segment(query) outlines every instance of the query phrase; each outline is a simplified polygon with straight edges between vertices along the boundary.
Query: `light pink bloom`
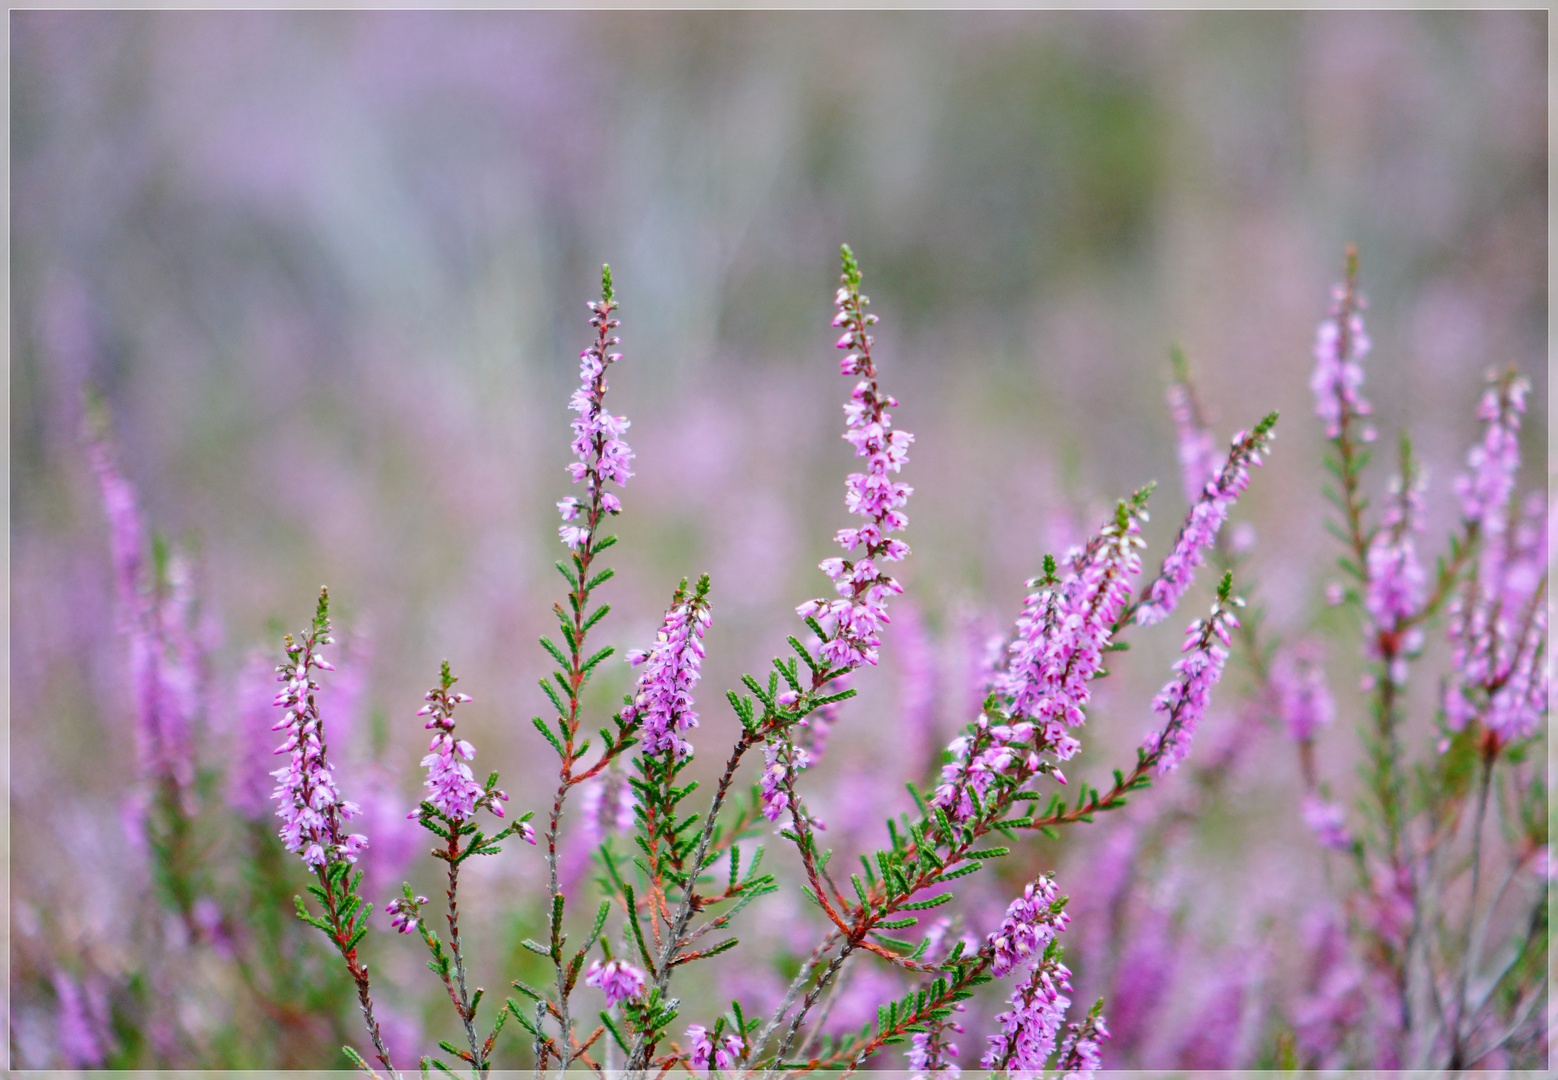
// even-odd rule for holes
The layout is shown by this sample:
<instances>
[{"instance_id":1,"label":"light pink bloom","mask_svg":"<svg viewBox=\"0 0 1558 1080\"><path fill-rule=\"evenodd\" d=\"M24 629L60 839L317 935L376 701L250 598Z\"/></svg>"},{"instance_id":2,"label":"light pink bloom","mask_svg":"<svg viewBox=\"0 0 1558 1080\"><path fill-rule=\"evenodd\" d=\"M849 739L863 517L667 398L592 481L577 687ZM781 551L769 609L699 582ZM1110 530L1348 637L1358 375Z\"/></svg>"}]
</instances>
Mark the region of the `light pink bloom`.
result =
<instances>
[{"instance_id":1,"label":"light pink bloom","mask_svg":"<svg viewBox=\"0 0 1558 1080\"><path fill-rule=\"evenodd\" d=\"M644 993L646 976L643 971L625 961L613 959L605 962L598 960L592 961L585 975L584 984L598 988L605 994L608 1007L640 997Z\"/></svg>"},{"instance_id":2,"label":"light pink bloom","mask_svg":"<svg viewBox=\"0 0 1558 1080\"><path fill-rule=\"evenodd\" d=\"M666 614L654 646L647 650L634 650L626 656L630 663L643 666L632 701L622 712L624 722L639 722L645 753L658 754L674 751L679 757L691 756L692 746L681 734L698 726L698 714L693 709L692 691L701 677L701 665L705 655L702 638L713 618L706 597L707 577L692 597L684 599L682 589Z\"/></svg>"},{"instance_id":3,"label":"light pink bloom","mask_svg":"<svg viewBox=\"0 0 1558 1080\"><path fill-rule=\"evenodd\" d=\"M272 730L286 730L286 739L274 752L290 754L288 766L273 772L278 782L272 796L283 824L279 834L287 850L301 854L306 864L317 868L339 861L354 862L367 843L365 835L344 833L342 825L357 816L360 808L340 797L327 756L324 727L314 696L320 685L311 679L314 669L334 670L317 650L332 643L323 593L313 626L296 643L289 634L286 640L287 661L278 668L278 680L285 685L274 701L285 713Z\"/></svg>"}]
</instances>

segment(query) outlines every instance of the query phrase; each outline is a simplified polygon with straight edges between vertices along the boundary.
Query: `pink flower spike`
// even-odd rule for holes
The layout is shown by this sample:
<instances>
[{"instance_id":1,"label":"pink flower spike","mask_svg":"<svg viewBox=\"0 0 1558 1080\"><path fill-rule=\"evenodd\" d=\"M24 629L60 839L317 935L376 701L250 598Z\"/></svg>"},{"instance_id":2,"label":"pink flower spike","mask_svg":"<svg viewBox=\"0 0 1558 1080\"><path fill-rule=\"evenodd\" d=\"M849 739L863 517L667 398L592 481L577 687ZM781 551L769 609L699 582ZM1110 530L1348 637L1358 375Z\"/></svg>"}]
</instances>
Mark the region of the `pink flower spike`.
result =
<instances>
[{"instance_id":1,"label":"pink flower spike","mask_svg":"<svg viewBox=\"0 0 1558 1080\"><path fill-rule=\"evenodd\" d=\"M622 509L619 497L603 489L606 480L622 486L633 475L629 464L634 455L621 436L630 426L630 421L605 411L603 404L607 390L606 369L623 358L621 353L609 350L621 341L610 334L620 323L610 317L616 306L610 282L609 268L603 267L603 300L590 303L590 325L597 330L596 340L580 354L580 385L570 397L570 408L579 415L570 423L574 436L570 446L578 459L567 466L574 483L585 483L586 498L568 497L556 504L565 524L558 529L561 542L577 551L590 544L603 514L616 514Z\"/></svg>"},{"instance_id":2,"label":"pink flower spike","mask_svg":"<svg viewBox=\"0 0 1558 1080\"><path fill-rule=\"evenodd\" d=\"M692 691L700 679L703 650L701 640L712 620L707 599L709 580L706 574L698 583L691 598L685 595L685 582L677 590L671 607L667 612L655 645L645 652L629 654L629 661L643 664L632 701L622 712L623 722L640 724L645 753L658 754L674 751L680 757L691 756L692 746L681 734L698 726L698 715L692 708Z\"/></svg>"}]
</instances>

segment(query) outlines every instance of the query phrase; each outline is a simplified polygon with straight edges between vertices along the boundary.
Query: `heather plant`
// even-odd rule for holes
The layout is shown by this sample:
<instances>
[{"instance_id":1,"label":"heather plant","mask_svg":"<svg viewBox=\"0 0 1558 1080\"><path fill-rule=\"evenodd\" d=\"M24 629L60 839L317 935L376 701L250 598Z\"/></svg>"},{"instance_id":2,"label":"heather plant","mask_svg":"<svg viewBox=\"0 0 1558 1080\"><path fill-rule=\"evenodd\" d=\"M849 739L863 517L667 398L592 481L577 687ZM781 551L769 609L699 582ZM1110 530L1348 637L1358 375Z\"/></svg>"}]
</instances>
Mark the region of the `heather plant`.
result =
<instances>
[{"instance_id":1,"label":"heather plant","mask_svg":"<svg viewBox=\"0 0 1558 1080\"><path fill-rule=\"evenodd\" d=\"M1365 491L1372 446L1377 440L1362 362L1371 349L1352 248L1317 333L1311 389L1329 448L1327 496L1336 513L1326 525L1343 549L1337 563L1346 580L1327 587L1326 603L1352 614L1366 662L1356 701L1339 701L1327 682L1324 650L1314 635L1287 641L1252 622L1237 639L1253 678L1245 715L1269 720L1293 745L1302 796L1298 814L1326 856L1328 889L1310 914L1308 984L1285 1004L1279 1060L1307 1067L1406 1068L1529 1067L1545 1058L1548 844L1543 742L1548 709L1546 504L1541 492L1518 495L1519 430L1529 384L1515 370L1491 371L1476 412L1484 431L1453 484L1461 518L1430 571L1417 551L1428 481L1405 430L1397 441L1396 465L1376 513ZM1360 713L1361 788L1349 809L1317 763L1317 746L1342 710ZM1210 435L1182 357L1170 393L1187 488L1202 481ZM1225 775L1216 756L1200 769L1200 787L1220 785ZM1221 544L1213 549L1219 565L1236 566L1239 555ZM1447 650L1431 651L1429 634L1442 633ZM1433 687L1431 696L1411 695L1421 682Z\"/></svg>"},{"instance_id":2,"label":"heather plant","mask_svg":"<svg viewBox=\"0 0 1558 1080\"><path fill-rule=\"evenodd\" d=\"M1074 802L1060 793L1107 654L1125 651L1129 628L1170 618L1271 441L1275 414L1233 437L1225 460L1214 459L1159 573L1139 584L1151 484L1119 502L1096 536L1059 558L1047 554L1015 625L986 673L982 708L948 746L937 785L904 776L916 809L885 821L885 844L861 857L859 873L834 864L802 785L857 671L878 663L892 598L904 590L889 569L911 553L903 539L912 487L900 480L914 437L891 423L896 400L882 387L859 266L847 245L835 304L841 374L854 379L843 432L863 467L846 478L845 508L859 520L836 535L846 554L821 562L835 594L796 607L810 642L793 635L765 679L748 674L726 697L741 730L706 804L682 774L698 750L696 697L715 592L708 574L676 587L654 643L626 654L641 674L618 710L587 739L583 689L616 649L591 642L611 610L596 594L614 575L597 560L617 542L603 527L622 510L633 455L623 437L630 423L606 410L609 368L622 361L612 275L603 269L601 299L589 304L594 339L581 355L570 474L583 493L560 501L565 601L553 605L558 635L541 641L556 668L539 686L555 714L532 725L559 758L558 781L540 838L525 816L491 835L477 824L478 811L504 816L496 774L478 784L468 764L475 748L454 736L454 709L464 701L446 664L420 715L431 716L425 800L409 815L445 844L432 853L447 865L447 949L410 884L388 906L395 930L421 935L465 1036L438 1044L461 1064L485 1075L506 1022L523 1031L535 1069L624 1067L632 1076L672 1069L857 1068L889 1045L904 1043L916 1071L956 1071L955 1016L983 983L1010 980L1010 1002L985 1038L984 1068L1090 1074L1109 1035L1102 1002L1071 1020L1069 974L1057 936L1068 925L1067 899L1050 873L1031 879L989 932L953 937L944 918L914 940L904 935L929 911L957 900L959 882L1012 852L1009 846L1115 809L1183 762L1226 662L1240 601L1225 570L1206 615L1188 622L1181 658L1151 707L1159 719L1107 789L1079 781ZM348 829L360 809L338 792L313 673L331 669L318 650L331 642L325 593L309 631L287 642L278 698L290 765L275 772L282 841L308 868L316 910L298 899L298 916L328 936L353 981L378 1068L397 1069L374 1014L370 975L357 950L372 925L357 858L372 839ZM799 859L802 892L828 927L769 1016L749 1015L739 999L711 1023L685 1023L675 981L684 969L741 947L733 932L748 905L784 886L764 865L757 835L773 826ZM486 1028L476 1022L485 988L470 989L458 928L458 868L472 855L495 855L513 834L539 845L545 861L547 940L523 942L552 969L540 987L519 978ZM822 1034L819 1021L836 998L841 971L859 953L914 980L908 995L875 1001L877 1021L855 1035ZM570 946L570 890L564 888L562 825L576 787L592 825L603 896L579 944ZM607 781L615 788L617 824L630 811L632 847L620 851L600 822ZM574 998L581 981L603 993L608 1008L589 1020ZM749 795L737 784L743 764L761 752L760 776ZM424 1057L420 1067L450 1071L448 1061Z\"/></svg>"},{"instance_id":3,"label":"heather plant","mask_svg":"<svg viewBox=\"0 0 1558 1080\"><path fill-rule=\"evenodd\" d=\"M1514 495L1525 384L1513 372L1493 377L1479 410L1485 431L1456 487L1463 521L1431 574L1418 554L1425 480L1406 436L1377 518L1364 494L1373 432L1360 362L1368 350L1353 258L1318 337L1313 387L1330 452L1346 585L1331 588L1316 631L1271 627L1252 597L1249 528L1224 526L1274 438L1275 413L1219 445L1181 353L1168 389L1187 511L1155 573L1143 574L1152 483L1119 500L1091 536L1062 554L1041 554L1013 625L993 638L970 634L966 686L935 693L926 631L895 573L907 557L910 434L895 425L858 262L846 245L833 322L849 391L843 433L860 466L846 477L842 554L821 561L832 593L799 603L785 654L723 695L737 723L734 745L710 748L701 680L719 582L692 572L674 586L656 634L623 656L636 674L622 701L603 712L589 688L609 670L611 519L631 511L629 420L608 410L608 375L624 358L613 278L605 267L572 397L571 494L558 501L562 583L536 715L518 737L556 756L555 786L506 789L480 773L455 716L470 701L446 660L416 715L426 746L420 799L412 803L351 729L363 683L363 648L337 648L328 592L272 671L246 670L227 782L200 762L207 663L189 563L147 531L100 422L89 445L108 519L141 736L139 835L178 933L172 960L127 989L55 971L61 1042L81 1065L204 1060L267 1064L266 1045L293 1047L283 1064L320 1065L335 1045L370 1076L527 1067L659 1074L896 1067L957 1075L960 1066L1087 1076L1105 1063L1389 1067L1526 1063L1541 1054L1546 948L1546 796L1538 763L1546 703L1546 503ZM1277 943L1196 942L1184 916L1191 894L1177 874L1207 807L1238 798L1237 774L1268 731L1293 743L1302 820L1328 861L1294 958ZM900 657L902 745L931 744L937 700L954 700L956 731L929 771L914 752L826 793L811 783L862 677L887 651ZM1173 619L1204 566L1212 573L1162 688L1150 701L1108 700L1143 716L1135 751L1083 745L1100 681L1150 626ZM518 860L542 896L517 896L516 948L497 994L478 982L494 958L471 953L468 861L477 856ZM196 987L175 974L197 961L236 970L240 990L215 1034L181 1034L171 1001ZM421 938L433 992L454 1012L430 1055L394 1003L422 995L388 959L405 938ZM1322 633L1342 611L1356 616L1368 669L1357 702L1332 690ZM1349 808L1318 752L1340 716L1362 713L1363 785ZM1069 846L1066 865L1046 866L1041 843L1109 815L1099 844ZM762 905L793 897L813 916L786 921L780 963ZM732 971L783 970L786 983L756 1005ZM1231 666L1247 688L1228 719L1212 714L1212 693ZM406 881L418 843L442 881L435 901ZM693 763L712 752L721 763L711 787L692 777ZM1166 1038L1162 1017L1187 980L1195 985ZM342 1018L353 1000L367 1041L360 1052ZM1116 754L1111 780L1094 784L1085 773ZM1432 682L1433 726L1412 720ZM709 1015L710 986L728 994L728 1008ZM1413 762L1406 737L1427 740Z\"/></svg>"}]
</instances>

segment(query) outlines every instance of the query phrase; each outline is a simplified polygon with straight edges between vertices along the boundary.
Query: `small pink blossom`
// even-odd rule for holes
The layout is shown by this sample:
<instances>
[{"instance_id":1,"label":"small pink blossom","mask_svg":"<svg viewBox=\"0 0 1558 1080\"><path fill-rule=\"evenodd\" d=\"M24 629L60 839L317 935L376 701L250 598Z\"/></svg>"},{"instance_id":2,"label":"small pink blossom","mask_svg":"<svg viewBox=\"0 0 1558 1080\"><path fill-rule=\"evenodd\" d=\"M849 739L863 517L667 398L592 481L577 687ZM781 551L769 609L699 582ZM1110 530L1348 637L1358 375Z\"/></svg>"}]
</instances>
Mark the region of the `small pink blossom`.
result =
<instances>
[{"instance_id":1,"label":"small pink blossom","mask_svg":"<svg viewBox=\"0 0 1558 1080\"><path fill-rule=\"evenodd\" d=\"M585 975L584 984L600 989L604 993L609 1007L624 1001L637 999L644 993L646 976L642 970L624 961L614 959L603 962L599 960L592 961Z\"/></svg>"}]
</instances>

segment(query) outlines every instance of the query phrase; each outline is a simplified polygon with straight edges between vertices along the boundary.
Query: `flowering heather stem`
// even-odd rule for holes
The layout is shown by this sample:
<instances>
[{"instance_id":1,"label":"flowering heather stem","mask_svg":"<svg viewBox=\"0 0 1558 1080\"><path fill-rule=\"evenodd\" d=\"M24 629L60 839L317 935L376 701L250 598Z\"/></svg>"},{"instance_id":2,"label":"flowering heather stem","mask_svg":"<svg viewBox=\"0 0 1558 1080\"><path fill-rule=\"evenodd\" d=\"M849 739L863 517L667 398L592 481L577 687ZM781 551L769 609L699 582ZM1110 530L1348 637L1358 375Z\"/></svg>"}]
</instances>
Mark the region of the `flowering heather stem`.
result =
<instances>
[{"instance_id":1,"label":"flowering heather stem","mask_svg":"<svg viewBox=\"0 0 1558 1080\"><path fill-rule=\"evenodd\" d=\"M1243 605L1242 599L1231 597L1231 573L1227 573L1219 586L1216 600L1207 619L1194 622L1187 628L1186 656L1174 665L1177 675L1163 690L1153 704L1154 710L1164 714L1167 720L1163 729L1148 736L1143 745L1144 760L1150 760L1160 775L1174 769L1188 753L1190 741L1208 703L1211 689L1219 680L1227 655L1230 628L1239 625L1230 607Z\"/></svg>"},{"instance_id":2,"label":"flowering heather stem","mask_svg":"<svg viewBox=\"0 0 1558 1080\"><path fill-rule=\"evenodd\" d=\"M1231 505L1248 486L1250 466L1258 466L1269 444L1278 415L1273 412L1262 419L1251 432L1240 432L1233 437L1228 459L1219 472L1209 480L1193 505L1156 579L1147 586L1143 598L1134 608L1135 620L1145 625L1162 621L1173 611L1180 597L1192 582L1195 570L1203 561L1202 551L1214 544Z\"/></svg>"},{"instance_id":3,"label":"flowering heather stem","mask_svg":"<svg viewBox=\"0 0 1558 1080\"><path fill-rule=\"evenodd\" d=\"M597 775L632 742L622 725L615 741L604 731L605 752L593 766L576 774L575 769L589 747L577 743L580 720L580 694L593 669L614 652L609 647L589 656L584 649L589 630L609 612L609 604L589 611L590 593L613 575L610 569L592 574L593 558L615 542L615 537L598 537L602 520L621 511L620 498L603 487L608 480L620 486L630 478L631 451L618 436L629 424L604 410L608 367L622 356L609 350L621 341L611 333L621 324L610 316L617 307L609 267L602 266L602 300L588 303L596 339L581 355L581 385L571 397L571 407L580 415L573 423L576 438L571 446L578 459L568 466L575 482L585 483L586 501L571 496L558 503L565 522L559 535L572 552L572 566L559 562L558 569L570 586L566 606L553 604L566 649L543 637L542 644L560 668L540 685L558 712L554 728L538 717L532 722L561 757L558 786L548 818L546 833L550 954L554 964L556 1000L548 1007L558 1022L560 1038L554 1045L537 1031L536 1069L539 1076L547 1051L557 1057L559 1068L566 1070L576 1056L568 998L572 984L561 948L564 901L559 879L558 834L569 789Z\"/></svg>"},{"instance_id":4,"label":"flowering heather stem","mask_svg":"<svg viewBox=\"0 0 1558 1080\"><path fill-rule=\"evenodd\" d=\"M355 804L340 799L328 759L324 723L314 696L320 685L311 679L313 669L333 670L317 650L331 643L327 591L322 589L312 626L295 642L290 634L285 639L287 662L277 669L284 687L274 702L286 712L277 729L287 728L288 738L276 752L291 754L289 766L273 773L279 782L274 794L283 823L280 835L288 851L300 854L319 882L308 890L325 909L323 918L309 913L301 897L296 898L297 917L327 934L340 952L357 989L360 1008L379 1061L394 1076L394 1069L373 1011L368 969L357 957L357 946L367 932L372 908L356 893L363 874L350 868L367 844L365 836L344 833L343 824L359 814ZM343 1049L365 1071L372 1072L350 1046Z\"/></svg>"},{"instance_id":5,"label":"flowering heather stem","mask_svg":"<svg viewBox=\"0 0 1558 1080\"><path fill-rule=\"evenodd\" d=\"M1372 409L1358 392L1364 376L1359 362L1369 348L1361 314L1363 303L1357 292L1357 249L1349 244L1346 254L1344 283L1335 287L1329 316L1319 327L1315 352L1317 364L1311 383L1316 395L1317 413L1324 422L1336 456L1326 464L1341 485L1340 493L1328 490L1326 495L1342 513L1343 525L1333 530L1349 549L1349 560L1344 564L1358 580L1361 596L1369 595L1372 581L1369 554L1372 538L1362 519L1367 503L1360 493L1361 473L1369 457L1363 446L1376 438L1372 426L1354 427ZM1379 806L1385 833L1384 845L1393 874L1399 877L1403 864L1401 845L1405 780L1400 771L1396 672L1403 641L1397 627L1375 628L1370 647L1379 669L1374 680L1376 693L1372 707L1374 730L1371 748L1371 789ZM1405 963L1396 966L1396 981L1405 1002Z\"/></svg>"}]
</instances>

